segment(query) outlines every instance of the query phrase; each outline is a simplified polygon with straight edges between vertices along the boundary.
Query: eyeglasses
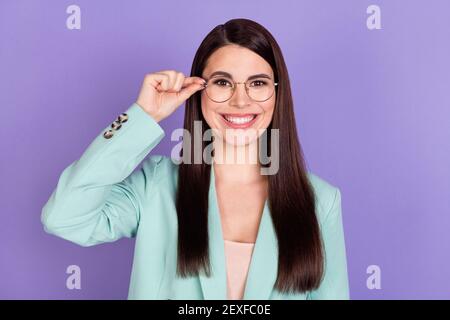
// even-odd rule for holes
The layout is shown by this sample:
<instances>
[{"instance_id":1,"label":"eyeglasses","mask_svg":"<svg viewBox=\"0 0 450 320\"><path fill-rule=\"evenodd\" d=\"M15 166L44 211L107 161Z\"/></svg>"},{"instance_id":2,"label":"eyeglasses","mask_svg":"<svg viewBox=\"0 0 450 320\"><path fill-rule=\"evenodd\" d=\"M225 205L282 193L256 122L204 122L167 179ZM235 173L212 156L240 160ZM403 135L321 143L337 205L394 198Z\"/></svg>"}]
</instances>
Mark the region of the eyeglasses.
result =
<instances>
[{"instance_id":1,"label":"eyeglasses","mask_svg":"<svg viewBox=\"0 0 450 320\"><path fill-rule=\"evenodd\" d=\"M247 95L253 100L259 102L265 101L271 98L278 83L274 83L272 79L260 78L244 81L246 82L236 82L228 78L222 76L220 77L215 77L208 79L205 87L205 91L208 97L214 102L221 103L230 99L234 94L237 84L245 84Z\"/></svg>"}]
</instances>

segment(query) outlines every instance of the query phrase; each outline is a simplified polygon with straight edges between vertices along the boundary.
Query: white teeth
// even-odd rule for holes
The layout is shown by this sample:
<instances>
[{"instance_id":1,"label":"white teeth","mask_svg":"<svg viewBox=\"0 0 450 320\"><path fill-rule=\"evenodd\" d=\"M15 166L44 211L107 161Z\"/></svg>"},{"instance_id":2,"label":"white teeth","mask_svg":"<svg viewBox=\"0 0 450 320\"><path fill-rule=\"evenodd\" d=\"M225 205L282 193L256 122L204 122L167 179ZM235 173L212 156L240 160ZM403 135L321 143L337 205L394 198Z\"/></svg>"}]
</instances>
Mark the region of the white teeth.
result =
<instances>
[{"instance_id":1,"label":"white teeth","mask_svg":"<svg viewBox=\"0 0 450 320\"><path fill-rule=\"evenodd\" d=\"M224 115L225 119L230 122L232 123L239 124L244 124L249 122L253 120L256 116L256 115L245 117L236 117L228 116Z\"/></svg>"}]
</instances>

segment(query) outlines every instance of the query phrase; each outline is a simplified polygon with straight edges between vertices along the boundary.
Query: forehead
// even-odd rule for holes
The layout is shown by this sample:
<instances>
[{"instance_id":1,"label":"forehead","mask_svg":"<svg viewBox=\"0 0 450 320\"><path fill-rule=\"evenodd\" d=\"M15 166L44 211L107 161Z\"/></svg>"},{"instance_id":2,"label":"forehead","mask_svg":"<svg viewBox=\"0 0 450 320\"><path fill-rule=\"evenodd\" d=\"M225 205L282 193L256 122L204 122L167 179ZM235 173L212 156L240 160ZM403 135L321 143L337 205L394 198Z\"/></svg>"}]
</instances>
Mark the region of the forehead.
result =
<instances>
[{"instance_id":1,"label":"forehead","mask_svg":"<svg viewBox=\"0 0 450 320\"><path fill-rule=\"evenodd\" d=\"M255 74L264 73L273 78L273 72L271 66L260 56L254 52L246 48L235 45L228 45L215 51L208 59L202 76L205 77L216 71L223 71L231 74L233 78L238 80L241 79L243 80Z\"/></svg>"}]
</instances>

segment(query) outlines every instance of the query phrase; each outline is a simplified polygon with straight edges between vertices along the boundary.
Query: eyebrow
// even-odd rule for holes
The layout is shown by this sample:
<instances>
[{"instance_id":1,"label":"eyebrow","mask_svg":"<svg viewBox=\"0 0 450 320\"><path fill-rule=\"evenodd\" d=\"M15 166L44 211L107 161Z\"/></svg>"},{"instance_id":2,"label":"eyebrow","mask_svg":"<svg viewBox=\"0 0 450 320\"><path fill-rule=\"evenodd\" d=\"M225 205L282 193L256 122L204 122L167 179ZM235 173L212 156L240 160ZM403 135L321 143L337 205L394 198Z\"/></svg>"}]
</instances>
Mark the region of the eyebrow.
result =
<instances>
[{"instance_id":1,"label":"eyebrow","mask_svg":"<svg viewBox=\"0 0 450 320\"><path fill-rule=\"evenodd\" d=\"M223 71L215 71L208 77L211 78L217 75L225 76L230 78L233 79L232 75L230 73ZM257 78L263 78L272 79L269 75L262 73L258 74L256 74L248 77L247 80L249 80Z\"/></svg>"}]
</instances>

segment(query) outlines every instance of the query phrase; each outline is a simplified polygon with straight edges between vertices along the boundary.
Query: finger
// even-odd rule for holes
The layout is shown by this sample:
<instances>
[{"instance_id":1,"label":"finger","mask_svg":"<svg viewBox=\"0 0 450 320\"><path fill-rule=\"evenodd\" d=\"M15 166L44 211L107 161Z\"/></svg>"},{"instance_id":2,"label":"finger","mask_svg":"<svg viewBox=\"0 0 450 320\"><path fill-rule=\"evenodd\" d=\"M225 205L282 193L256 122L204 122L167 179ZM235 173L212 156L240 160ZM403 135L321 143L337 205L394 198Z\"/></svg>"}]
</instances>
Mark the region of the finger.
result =
<instances>
[{"instance_id":1,"label":"finger","mask_svg":"<svg viewBox=\"0 0 450 320\"><path fill-rule=\"evenodd\" d=\"M179 92L179 96L182 100L186 100L187 99L196 92L204 88L205 87L201 84L197 83L193 83L184 88Z\"/></svg>"},{"instance_id":2,"label":"finger","mask_svg":"<svg viewBox=\"0 0 450 320\"><path fill-rule=\"evenodd\" d=\"M174 87L174 89L177 93L178 92L180 91L184 82L184 74L180 72L177 75Z\"/></svg>"},{"instance_id":3,"label":"finger","mask_svg":"<svg viewBox=\"0 0 450 320\"><path fill-rule=\"evenodd\" d=\"M159 91L167 91L169 88L169 77L167 74L159 73L155 73L148 76L148 81L153 87Z\"/></svg>"},{"instance_id":4,"label":"finger","mask_svg":"<svg viewBox=\"0 0 450 320\"><path fill-rule=\"evenodd\" d=\"M175 92L174 88L173 90L175 84L177 73L176 71L172 70L165 70L158 72L158 73L166 75L167 77L168 86L165 90L165 91L170 92Z\"/></svg>"},{"instance_id":5,"label":"finger","mask_svg":"<svg viewBox=\"0 0 450 320\"><path fill-rule=\"evenodd\" d=\"M172 92L176 92L175 87L174 89L177 79L178 73L176 71L172 70L171 70L166 73L169 75L169 83L170 81L169 87L169 91Z\"/></svg>"},{"instance_id":6,"label":"finger","mask_svg":"<svg viewBox=\"0 0 450 320\"><path fill-rule=\"evenodd\" d=\"M197 83L198 84L203 84L207 81L199 77L189 77L185 78L183 86L187 86L191 84Z\"/></svg>"}]
</instances>

